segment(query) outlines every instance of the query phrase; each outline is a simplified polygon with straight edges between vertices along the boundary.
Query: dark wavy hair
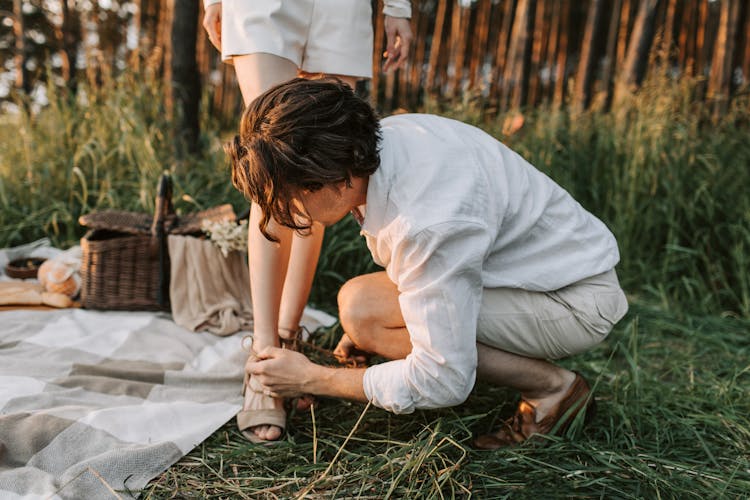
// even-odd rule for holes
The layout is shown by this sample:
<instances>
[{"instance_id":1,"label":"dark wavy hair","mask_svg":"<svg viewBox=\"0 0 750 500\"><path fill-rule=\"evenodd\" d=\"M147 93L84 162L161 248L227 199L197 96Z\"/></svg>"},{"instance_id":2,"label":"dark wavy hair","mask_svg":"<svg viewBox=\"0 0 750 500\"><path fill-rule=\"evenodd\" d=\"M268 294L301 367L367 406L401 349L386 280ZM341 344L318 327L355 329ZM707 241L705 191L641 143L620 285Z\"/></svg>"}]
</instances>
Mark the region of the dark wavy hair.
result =
<instances>
[{"instance_id":1,"label":"dark wavy hair","mask_svg":"<svg viewBox=\"0 0 750 500\"><path fill-rule=\"evenodd\" d=\"M381 133L378 119L372 107L341 80L329 78L312 80L297 78L273 87L251 102L242 115L239 135L223 146L232 163L232 184L249 200L258 204L263 215L259 228L266 238L272 241L280 241L266 229L271 219L303 234L309 232L313 220L293 200L294 195L301 189L316 191L328 185L344 182L348 185L353 177L369 177L378 167L380 162L378 149Z\"/></svg>"}]
</instances>

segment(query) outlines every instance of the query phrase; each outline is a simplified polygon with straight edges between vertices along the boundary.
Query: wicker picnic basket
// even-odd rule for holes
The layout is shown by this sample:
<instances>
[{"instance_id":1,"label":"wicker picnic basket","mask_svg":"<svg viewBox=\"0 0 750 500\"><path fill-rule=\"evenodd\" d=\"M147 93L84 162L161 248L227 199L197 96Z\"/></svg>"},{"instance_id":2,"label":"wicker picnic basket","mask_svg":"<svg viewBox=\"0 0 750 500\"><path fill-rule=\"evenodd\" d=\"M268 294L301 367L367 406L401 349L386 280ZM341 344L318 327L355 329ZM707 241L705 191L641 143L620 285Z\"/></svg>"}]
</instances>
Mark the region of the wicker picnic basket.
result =
<instances>
[{"instance_id":1,"label":"wicker picnic basket","mask_svg":"<svg viewBox=\"0 0 750 500\"><path fill-rule=\"evenodd\" d=\"M201 234L201 224L204 219L215 220L235 220L236 216L230 204L222 205L206 210L181 216L176 215L172 202L172 179L166 174L161 177L153 215L115 210L105 210L81 216L78 223L90 229L81 240L82 254L81 275L82 279L81 300L83 307L93 309L132 310L169 310L169 258L166 239L169 234L192 235Z\"/></svg>"}]
</instances>

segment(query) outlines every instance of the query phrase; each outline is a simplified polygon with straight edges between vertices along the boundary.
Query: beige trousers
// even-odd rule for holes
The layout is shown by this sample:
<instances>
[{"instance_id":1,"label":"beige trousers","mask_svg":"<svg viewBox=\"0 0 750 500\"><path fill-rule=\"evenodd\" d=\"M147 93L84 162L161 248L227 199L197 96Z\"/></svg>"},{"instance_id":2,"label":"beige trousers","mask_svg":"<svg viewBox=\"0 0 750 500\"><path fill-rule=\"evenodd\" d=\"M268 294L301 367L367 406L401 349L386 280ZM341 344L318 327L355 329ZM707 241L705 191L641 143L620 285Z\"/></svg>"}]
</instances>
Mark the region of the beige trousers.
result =
<instances>
[{"instance_id":1,"label":"beige trousers","mask_svg":"<svg viewBox=\"0 0 750 500\"><path fill-rule=\"evenodd\" d=\"M599 343L608 335L615 323L623 317L628 309L626 297L620 286L616 273L612 270L580 281L553 292L535 292L518 289L504 288L484 289L477 327L477 341L502 350L533 358L556 359L585 351Z\"/></svg>"}]
</instances>

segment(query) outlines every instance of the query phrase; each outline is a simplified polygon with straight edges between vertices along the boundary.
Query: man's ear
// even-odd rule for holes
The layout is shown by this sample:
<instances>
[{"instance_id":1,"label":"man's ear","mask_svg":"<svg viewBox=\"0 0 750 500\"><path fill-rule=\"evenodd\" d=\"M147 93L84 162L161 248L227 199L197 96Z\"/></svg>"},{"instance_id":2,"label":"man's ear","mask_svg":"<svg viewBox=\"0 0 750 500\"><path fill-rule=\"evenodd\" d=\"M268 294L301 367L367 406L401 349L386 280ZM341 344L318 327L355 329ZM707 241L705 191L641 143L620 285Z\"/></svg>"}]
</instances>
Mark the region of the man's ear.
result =
<instances>
[{"instance_id":1,"label":"man's ear","mask_svg":"<svg viewBox=\"0 0 750 500\"><path fill-rule=\"evenodd\" d=\"M350 179L346 179L335 184L336 189L340 195L343 195L347 190L352 188L352 184Z\"/></svg>"}]
</instances>

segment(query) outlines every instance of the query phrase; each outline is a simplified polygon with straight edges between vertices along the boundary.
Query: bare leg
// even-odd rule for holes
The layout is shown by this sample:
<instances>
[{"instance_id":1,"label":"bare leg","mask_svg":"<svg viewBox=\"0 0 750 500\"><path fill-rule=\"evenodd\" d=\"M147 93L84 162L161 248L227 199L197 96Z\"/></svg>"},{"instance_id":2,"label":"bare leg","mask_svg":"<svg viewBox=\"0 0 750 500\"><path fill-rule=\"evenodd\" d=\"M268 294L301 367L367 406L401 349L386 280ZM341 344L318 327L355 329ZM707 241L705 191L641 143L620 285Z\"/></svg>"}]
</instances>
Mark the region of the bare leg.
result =
<instances>
[{"instance_id":1,"label":"bare leg","mask_svg":"<svg viewBox=\"0 0 750 500\"><path fill-rule=\"evenodd\" d=\"M300 320L311 290L313 279L321 250L324 233L324 227L319 224L314 224L309 235L303 237L296 233L292 233L291 252L286 277L284 282L279 315L279 325L285 332L295 332L298 328Z\"/></svg>"},{"instance_id":2,"label":"bare leg","mask_svg":"<svg viewBox=\"0 0 750 500\"><path fill-rule=\"evenodd\" d=\"M249 224L248 245L248 259L254 320L253 349L257 352L268 346L279 346L278 329L280 304L292 246L292 231L271 221L269 228L280 241L278 244L268 241L259 230L259 225L262 215L255 204L251 209ZM234 57L233 62L243 99L246 105L267 89L277 84L295 77L297 73L297 66L289 60L269 54L251 54ZM260 438L266 440L277 440L281 434L281 429L274 426L257 426L251 430ZM253 409L255 395L251 394L245 401L244 410ZM283 400L274 400L274 406L280 410L283 406ZM264 407L269 402L262 401Z\"/></svg>"},{"instance_id":3,"label":"bare leg","mask_svg":"<svg viewBox=\"0 0 750 500\"><path fill-rule=\"evenodd\" d=\"M253 348L257 351L269 346L279 346L279 330L296 331L309 296L324 234L323 227L316 224L309 236L303 237L271 221L268 229L280 240L279 244L270 242L263 236L258 227L262 213L253 205L249 222L248 253L254 320L254 331ZM298 68L292 61L271 54L260 53L233 57L233 62L243 99L246 106L262 93L273 86L298 76ZM280 435L282 430L274 426L259 426L252 429L263 440L276 440ZM353 88L356 81L353 77L340 77ZM274 404L280 409L283 402L279 399ZM245 409L250 409L247 400Z\"/></svg>"},{"instance_id":4,"label":"bare leg","mask_svg":"<svg viewBox=\"0 0 750 500\"><path fill-rule=\"evenodd\" d=\"M339 311L342 327L357 348L392 359L403 359L412 350L398 301L398 291L384 271L356 277L346 283L339 293ZM574 373L544 360L528 358L477 343L478 357L477 374L479 378L495 385L513 388L521 392L524 398L535 406L538 420L544 417L551 409L555 408L570 387L575 377Z\"/></svg>"},{"instance_id":5,"label":"bare leg","mask_svg":"<svg viewBox=\"0 0 750 500\"><path fill-rule=\"evenodd\" d=\"M298 73L297 65L289 60L272 54L262 53L234 56L233 63L244 102L246 106L261 94L273 86L296 77Z\"/></svg>"}]
</instances>

